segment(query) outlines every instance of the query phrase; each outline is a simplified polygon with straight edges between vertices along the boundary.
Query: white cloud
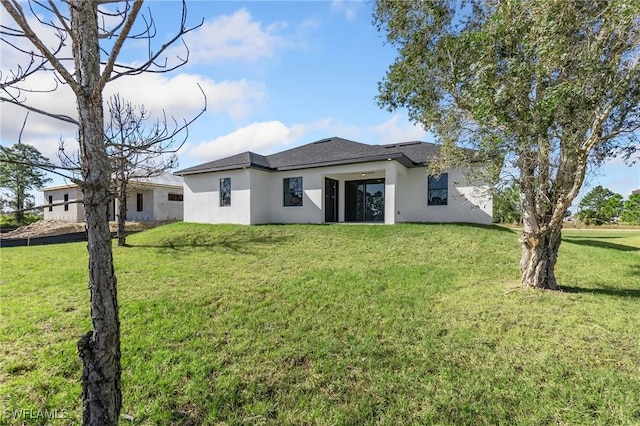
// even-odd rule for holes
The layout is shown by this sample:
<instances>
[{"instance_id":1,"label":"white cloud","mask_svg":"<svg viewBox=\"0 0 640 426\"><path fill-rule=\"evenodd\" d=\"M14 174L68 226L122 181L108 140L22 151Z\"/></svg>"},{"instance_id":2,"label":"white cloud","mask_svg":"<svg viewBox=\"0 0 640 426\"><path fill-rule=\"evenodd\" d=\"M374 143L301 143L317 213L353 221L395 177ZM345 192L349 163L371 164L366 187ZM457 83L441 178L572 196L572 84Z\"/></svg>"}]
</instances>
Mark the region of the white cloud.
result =
<instances>
[{"instance_id":1,"label":"white cloud","mask_svg":"<svg viewBox=\"0 0 640 426\"><path fill-rule=\"evenodd\" d=\"M331 9L335 12L344 13L346 20L353 20L356 16L361 8L365 5L365 1L345 0L333 0L331 3Z\"/></svg>"},{"instance_id":2,"label":"white cloud","mask_svg":"<svg viewBox=\"0 0 640 426\"><path fill-rule=\"evenodd\" d=\"M184 119L188 120L195 116L203 106L204 99L197 84L199 84L207 97L207 115L225 114L234 119L245 117L251 113L254 106L263 101L266 89L262 83L244 80L216 82L208 78L196 75L182 74L171 77L161 74L149 74L141 77L119 79L106 86L104 98L105 103L112 94L119 93L123 99L137 105L142 104L153 117L160 117L164 110L168 118L173 117L180 122ZM54 158L60 137L64 138L70 149L75 148L76 126L31 112L22 137L22 142L33 145L49 158ZM77 119L75 98L68 86L60 86L55 92L28 94L28 104L48 112L67 115ZM10 145L17 142L26 112L23 108L4 103L0 103L1 140L3 145ZM51 76L44 74L35 75L29 79L30 88L50 84ZM110 118L105 113L105 121Z\"/></svg>"},{"instance_id":3,"label":"white cloud","mask_svg":"<svg viewBox=\"0 0 640 426\"><path fill-rule=\"evenodd\" d=\"M364 129L358 126L345 124L332 118L324 118L314 122L288 126L280 121L255 122L223 136L198 144L187 143L179 153L201 161L209 161L233 155L247 151L255 152L264 155L294 147L302 143L308 143L318 139L335 136L365 143L372 143L366 136L373 133L380 143L390 143L414 140L422 140L427 133L412 125L405 119L395 116L386 122L372 129Z\"/></svg>"},{"instance_id":4,"label":"white cloud","mask_svg":"<svg viewBox=\"0 0 640 426\"><path fill-rule=\"evenodd\" d=\"M147 74L143 77L130 79L126 78L118 79L106 87L105 94L105 100L112 94L119 93L125 99L135 104L143 104L149 112L159 114L163 110L169 115L179 119L192 117L203 105L204 100L198 84L207 96L207 114L226 114L235 119L245 117L250 114L255 104L259 103L263 100L266 90L263 83L244 80L217 82L206 77L192 74L179 74L172 77L161 74Z\"/></svg>"},{"instance_id":5,"label":"white cloud","mask_svg":"<svg viewBox=\"0 0 640 426\"><path fill-rule=\"evenodd\" d=\"M252 62L260 58L273 56L278 48L291 46L289 42L280 34L287 26L286 22L276 22L265 25L260 22L254 21L249 12L243 8L230 15L221 15L207 21L199 28L187 34L184 38L190 52L189 63L211 63L234 60ZM171 51L167 56L172 57Z\"/></svg>"},{"instance_id":6,"label":"white cloud","mask_svg":"<svg viewBox=\"0 0 640 426\"><path fill-rule=\"evenodd\" d=\"M391 119L373 128L373 132L380 140L381 144L393 143L418 140L424 140L428 133L420 126L417 126L410 122L405 118L401 117L398 115L394 115Z\"/></svg>"},{"instance_id":7,"label":"white cloud","mask_svg":"<svg viewBox=\"0 0 640 426\"><path fill-rule=\"evenodd\" d=\"M182 150L192 157L207 161L232 155L247 151L259 152L261 154L266 154L273 151L276 147L288 145L301 137L306 132L305 125L293 125L289 127L279 121L267 121L265 122L256 122L235 131L231 133L194 146L187 146Z\"/></svg>"}]
</instances>

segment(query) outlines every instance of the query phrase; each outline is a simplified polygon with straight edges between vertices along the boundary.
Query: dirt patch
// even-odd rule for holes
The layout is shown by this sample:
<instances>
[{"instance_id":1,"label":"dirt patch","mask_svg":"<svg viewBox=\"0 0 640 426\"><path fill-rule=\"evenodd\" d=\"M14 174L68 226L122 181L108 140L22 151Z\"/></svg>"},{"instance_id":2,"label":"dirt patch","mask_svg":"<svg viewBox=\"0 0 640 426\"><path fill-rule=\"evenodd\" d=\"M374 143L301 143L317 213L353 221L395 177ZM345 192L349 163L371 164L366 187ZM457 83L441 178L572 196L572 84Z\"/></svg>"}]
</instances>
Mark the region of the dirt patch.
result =
<instances>
[{"instance_id":1,"label":"dirt patch","mask_svg":"<svg viewBox=\"0 0 640 426\"><path fill-rule=\"evenodd\" d=\"M85 222L76 222L49 220L41 220L6 233L1 236L4 238L34 238L46 236L52 236L85 231ZM128 232L145 230L157 225L157 223L143 222L126 222L125 227ZM117 222L109 222L111 232L117 232Z\"/></svg>"}]
</instances>

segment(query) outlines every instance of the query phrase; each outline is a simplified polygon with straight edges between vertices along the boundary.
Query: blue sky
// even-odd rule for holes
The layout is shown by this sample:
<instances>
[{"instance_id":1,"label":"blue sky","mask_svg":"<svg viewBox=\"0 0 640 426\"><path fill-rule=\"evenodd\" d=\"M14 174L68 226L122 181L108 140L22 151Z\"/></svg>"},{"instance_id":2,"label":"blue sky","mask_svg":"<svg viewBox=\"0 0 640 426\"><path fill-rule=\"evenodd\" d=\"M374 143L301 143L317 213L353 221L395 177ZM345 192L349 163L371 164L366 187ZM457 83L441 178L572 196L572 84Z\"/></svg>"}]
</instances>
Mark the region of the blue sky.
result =
<instances>
[{"instance_id":1,"label":"blue sky","mask_svg":"<svg viewBox=\"0 0 640 426\"><path fill-rule=\"evenodd\" d=\"M105 95L116 93L156 114L162 111L178 119L193 117L203 102L197 84L201 85L208 98L208 111L190 128L188 141L179 152L180 168L249 150L262 154L268 154L331 136L337 136L372 144L418 140L433 141L433 137L421 128L408 122L404 110L391 113L379 108L376 103L377 86L396 54L372 25L371 3L358 1L278 1L233 2L189 1L188 6L188 23L194 25L204 18L204 25L184 37L190 51L190 63L170 74L156 74L120 79L108 86ZM58 139L73 140L73 129L50 119L31 115L21 141L34 145L50 158L55 158ZM629 168L616 158L586 181L586 190L597 185L602 185L625 196L640 186L640 165ZM173 1L150 1L145 4L151 10L158 28L158 42L173 35L179 23L180 3ZM13 107L2 105L2 145L15 143L25 113ZM29 98L38 105L74 115L73 97L64 88L55 94ZM145 45L129 44L122 56L123 61L132 63L143 58ZM1 60L3 70L16 62L14 57L4 45ZM169 53L184 55L184 49L177 45L177 50ZM45 84L43 76L34 84Z\"/></svg>"}]
</instances>

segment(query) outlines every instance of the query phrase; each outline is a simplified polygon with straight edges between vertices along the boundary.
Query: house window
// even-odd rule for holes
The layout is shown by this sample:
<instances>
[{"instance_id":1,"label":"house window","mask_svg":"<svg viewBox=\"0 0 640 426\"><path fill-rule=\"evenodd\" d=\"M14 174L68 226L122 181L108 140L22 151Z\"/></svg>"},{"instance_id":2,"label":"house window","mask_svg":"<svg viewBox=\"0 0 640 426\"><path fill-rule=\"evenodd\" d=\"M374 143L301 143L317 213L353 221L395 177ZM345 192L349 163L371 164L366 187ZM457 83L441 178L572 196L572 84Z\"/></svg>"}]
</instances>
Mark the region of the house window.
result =
<instances>
[{"instance_id":1,"label":"house window","mask_svg":"<svg viewBox=\"0 0 640 426\"><path fill-rule=\"evenodd\" d=\"M220 178L220 206L231 206L231 178Z\"/></svg>"},{"instance_id":2,"label":"house window","mask_svg":"<svg viewBox=\"0 0 640 426\"><path fill-rule=\"evenodd\" d=\"M50 213L53 209L53 205L52 207L53 201L53 196L49 195L48 198L48 203L49 205L48 210Z\"/></svg>"},{"instance_id":3,"label":"house window","mask_svg":"<svg viewBox=\"0 0 640 426\"><path fill-rule=\"evenodd\" d=\"M69 209L68 203L69 199L69 195L68 194L64 194L64 211L68 211Z\"/></svg>"},{"instance_id":4,"label":"house window","mask_svg":"<svg viewBox=\"0 0 640 426\"><path fill-rule=\"evenodd\" d=\"M168 193L168 201L183 201L183 194Z\"/></svg>"},{"instance_id":5,"label":"house window","mask_svg":"<svg viewBox=\"0 0 640 426\"><path fill-rule=\"evenodd\" d=\"M143 194L141 193L137 193L136 196L136 200L137 210L138 212L142 212L143 210Z\"/></svg>"},{"instance_id":6,"label":"house window","mask_svg":"<svg viewBox=\"0 0 640 426\"><path fill-rule=\"evenodd\" d=\"M428 206L443 205L448 205L448 173L443 173L439 176L428 176Z\"/></svg>"},{"instance_id":7,"label":"house window","mask_svg":"<svg viewBox=\"0 0 640 426\"><path fill-rule=\"evenodd\" d=\"M283 182L284 201L284 206L303 206L303 177L294 177L292 178L285 178Z\"/></svg>"}]
</instances>

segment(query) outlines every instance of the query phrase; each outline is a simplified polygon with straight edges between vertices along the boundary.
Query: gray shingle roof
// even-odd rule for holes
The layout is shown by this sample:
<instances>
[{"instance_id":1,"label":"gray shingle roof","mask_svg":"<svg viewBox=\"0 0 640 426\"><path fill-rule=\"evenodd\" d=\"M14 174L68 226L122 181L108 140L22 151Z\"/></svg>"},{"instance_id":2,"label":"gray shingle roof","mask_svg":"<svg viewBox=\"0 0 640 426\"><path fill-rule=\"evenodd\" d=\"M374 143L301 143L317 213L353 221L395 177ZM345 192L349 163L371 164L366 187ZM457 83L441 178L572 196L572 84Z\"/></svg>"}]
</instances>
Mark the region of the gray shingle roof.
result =
<instances>
[{"instance_id":1,"label":"gray shingle roof","mask_svg":"<svg viewBox=\"0 0 640 426\"><path fill-rule=\"evenodd\" d=\"M267 156L263 156L250 152L246 152L195 166L175 172L177 176L250 167L273 171L298 169L333 165L348 164L393 159L408 167L425 166L428 157L437 155L440 149L438 145L418 141L386 145L369 145L337 137L331 137Z\"/></svg>"},{"instance_id":2,"label":"gray shingle roof","mask_svg":"<svg viewBox=\"0 0 640 426\"><path fill-rule=\"evenodd\" d=\"M137 183L159 185L170 186L183 187L183 181L182 177L174 175L170 173L164 173L158 176L154 176L143 178L138 178L132 179L132 183Z\"/></svg>"}]
</instances>

